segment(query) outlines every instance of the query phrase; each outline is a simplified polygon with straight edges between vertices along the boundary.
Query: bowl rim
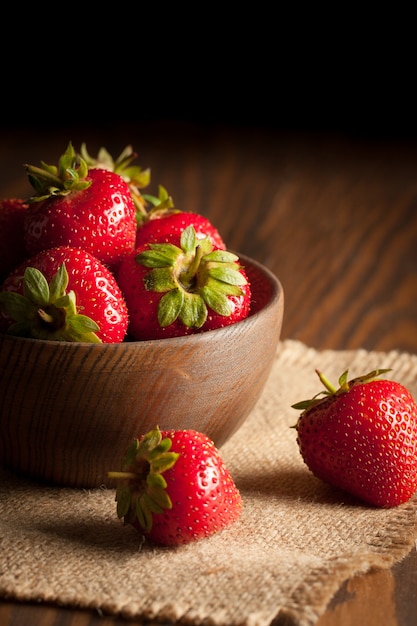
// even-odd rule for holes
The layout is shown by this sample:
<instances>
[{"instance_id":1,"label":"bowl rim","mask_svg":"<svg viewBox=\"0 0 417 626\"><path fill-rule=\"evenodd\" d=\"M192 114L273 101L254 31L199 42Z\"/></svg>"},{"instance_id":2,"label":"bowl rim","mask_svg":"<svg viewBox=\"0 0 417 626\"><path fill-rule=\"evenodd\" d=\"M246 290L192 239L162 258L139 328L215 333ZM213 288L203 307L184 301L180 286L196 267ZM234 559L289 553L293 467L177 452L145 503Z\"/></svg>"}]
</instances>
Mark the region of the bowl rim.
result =
<instances>
[{"instance_id":1,"label":"bowl rim","mask_svg":"<svg viewBox=\"0 0 417 626\"><path fill-rule=\"evenodd\" d=\"M192 338L200 338L208 336L213 337L220 333L230 332L231 327L252 324L255 319L268 310L279 300L283 298L283 288L280 279L266 266L259 261L243 254L236 253L243 268L248 264L267 277L272 287L272 292L269 301L260 309L251 313L245 318L233 324L203 332L180 336L152 339L146 339L137 341L128 339L121 342L107 343L72 342L62 341L57 341L16 336L5 333L0 333L0 341L9 340L13 340L22 343L26 343L53 346L66 346L68 350L72 347L88 346L96 350L114 349L112 350L124 349L128 346L147 345L156 345L161 344L165 345L169 342L181 343L185 342L189 343Z\"/></svg>"}]
</instances>

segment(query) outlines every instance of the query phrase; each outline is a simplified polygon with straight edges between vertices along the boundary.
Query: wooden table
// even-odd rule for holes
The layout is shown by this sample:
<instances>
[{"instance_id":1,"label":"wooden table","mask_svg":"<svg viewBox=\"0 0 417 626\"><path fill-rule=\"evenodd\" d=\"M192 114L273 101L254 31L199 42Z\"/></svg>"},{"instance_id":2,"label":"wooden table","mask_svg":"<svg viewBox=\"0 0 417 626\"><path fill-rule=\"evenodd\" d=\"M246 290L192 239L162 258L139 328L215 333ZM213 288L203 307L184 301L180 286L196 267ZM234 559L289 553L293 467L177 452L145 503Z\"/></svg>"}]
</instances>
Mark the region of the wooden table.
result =
<instances>
[{"instance_id":1,"label":"wooden table","mask_svg":"<svg viewBox=\"0 0 417 626\"><path fill-rule=\"evenodd\" d=\"M139 152L138 163L152 170L152 192L161 183L168 189L179 209L203 213L214 222L230 248L255 258L270 268L282 281L286 298L282 338L297 339L315 348L417 351L417 140L346 135L342 133L290 132L278 128L244 127L150 120L147 124L110 123L88 128L2 129L0 137L0 193L3 197L26 196L30 191L22 163L56 162L70 139L77 149L84 140L93 155L102 144L116 157L128 143ZM417 552L415 548L406 559L390 570L370 573L347 581L333 599L317 626L350 626L359 623L369 626L414 626L417 622ZM87 611L4 601L0 605L0 625L5 626L50 626L120 626L127 622Z\"/></svg>"}]
</instances>

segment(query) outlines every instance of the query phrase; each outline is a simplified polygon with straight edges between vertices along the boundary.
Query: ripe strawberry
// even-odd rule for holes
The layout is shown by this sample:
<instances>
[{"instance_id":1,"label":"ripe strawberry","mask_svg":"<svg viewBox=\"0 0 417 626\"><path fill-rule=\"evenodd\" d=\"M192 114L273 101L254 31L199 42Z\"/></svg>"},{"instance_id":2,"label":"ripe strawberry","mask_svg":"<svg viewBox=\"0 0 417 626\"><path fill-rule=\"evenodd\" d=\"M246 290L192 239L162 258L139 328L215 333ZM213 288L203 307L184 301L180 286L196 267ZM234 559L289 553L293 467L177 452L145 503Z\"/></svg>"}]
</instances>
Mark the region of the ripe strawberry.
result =
<instances>
[{"instance_id":1,"label":"ripe strawberry","mask_svg":"<svg viewBox=\"0 0 417 626\"><path fill-rule=\"evenodd\" d=\"M189 226L176 238L176 243L145 243L123 259L116 276L129 310L129 334L135 340L166 338L210 330L229 325L245 318L249 314L251 291L244 269L239 265L237 256L225 250L214 249L208 238L198 239L193 227Z\"/></svg>"},{"instance_id":2,"label":"ripe strawberry","mask_svg":"<svg viewBox=\"0 0 417 626\"><path fill-rule=\"evenodd\" d=\"M28 200L30 205L27 211L25 221L25 244L29 255L33 255L40 251L64 245L81 248L91 253L100 261L114 270L123 256L134 248L136 232L136 210L128 185L120 175L105 169L88 169L86 162L76 154L70 142L66 151L60 158L58 167L44 164L42 168L26 165L29 180L37 193Z\"/></svg>"},{"instance_id":3,"label":"ripe strawberry","mask_svg":"<svg viewBox=\"0 0 417 626\"><path fill-rule=\"evenodd\" d=\"M405 502L417 491L417 405L409 391L399 383L388 380L375 380L378 376L388 371L383 369L352 380L347 380L347 371L340 376L338 389L334 388L321 373L317 372L326 389L310 400L294 404L294 408L303 410L296 425L299 449L305 463L318 478L343 490L374 506L388 508Z\"/></svg>"},{"instance_id":4,"label":"ripe strawberry","mask_svg":"<svg viewBox=\"0 0 417 626\"><path fill-rule=\"evenodd\" d=\"M1 331L20 336L54 340L113 343L122 342L126 334L128 322L128 316L126 304L114 277L107 268L88 252L75 248L64 246L40 252L21 264L7 276L0 291Z\"/></svg>"},{"instance_id":5,"label":"ripe strawberry","mask_svg":"<svg viewBox=\"0 0 417 626\"><path fill-rule=\"evenodd\" d=\"M206 538L237 521L242 511L242 497L213 442L205 434L192 430L162 430L156 429L133 441L125 455L120 472L109 472L109 477L119 480L116 492L117 515L153 542L162 545L178 545Z\"/></svg>"},{"instance_id":6,"label":"ripe strawberry","mask_svg":"<svg viewBox=\"0 0 417 626\"><path fill-rule=\"evenodd\" d=\"M154 207L146 213L142 214L140 219L138 219L138 225L135 248L147 243L172 243L176 244L180 238L182 232L188 227L192 225L195 231L197 239L202 239L208 237L214 247L220 249L226 249L226 246L219 232L207 218L199 214L192 212L185 212L175 209L172 199L161 185L159 188L159 194L157 198L147 195L144 196L145 199L152 202Z\"/></svg>"},{"instance_id":7,"label":"ripe strawberry","mask_svg":"<svg viewBox=\"0 0 417 626\"><path fill-rule=\"evenodd\" d=\"M16 198L0 200L0 284L10 271L26 258L27 254L24 242L24 219L28 205L24 200Z\"/></svg>"}]
</instances>

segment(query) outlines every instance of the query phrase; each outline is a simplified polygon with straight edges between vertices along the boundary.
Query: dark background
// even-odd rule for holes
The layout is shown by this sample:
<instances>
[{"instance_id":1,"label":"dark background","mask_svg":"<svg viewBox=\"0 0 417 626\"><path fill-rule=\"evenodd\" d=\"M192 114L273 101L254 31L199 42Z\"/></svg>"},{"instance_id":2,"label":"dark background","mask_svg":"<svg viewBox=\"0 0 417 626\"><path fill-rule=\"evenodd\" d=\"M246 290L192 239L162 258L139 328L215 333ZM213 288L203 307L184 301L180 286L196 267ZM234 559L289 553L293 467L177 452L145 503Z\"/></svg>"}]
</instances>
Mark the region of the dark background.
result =
<instances>
[{"instance_id":1,"label":"dark background","mask_svg":"<svg viewBox=\"0 0 417 626\"><path fill-rule=\"evenodd\" d=\"M141 124L162 120L190 121L205 125L221 125L267 127L289 131L342 132L350 135L387 138L417 138L415 78L409 76L409 83L395 75L384 75L362 67L360 74L340 67L331 72L321 72L314 67L284 74L279 72L264 79L252 74L245 76L225 72L201 66L193 71L163 67L159 89L149 88L145 80L118 80L114 82L107 76L91 76L91 82L85 80L77 85L54 85L34 86L31 91L39 91L39 95L27 97L26 88L29 82L15 86L2 98L2 109L0 115L0 128L34 128L109 127L119 124Z\"/></svg>"},{"instance_id":2,"label":"dark background","mask_svg":"<svg viewBox=\"0 0 417 626\"><path fill-rule=\"evenodd\" d=\"M212 5L196 10L194 6L113 5L110 10L101 5L90 4L86 7L67 5L58 14L53 7L9 7L17 13L3 22L3 35L0 45L1 65L0 129L96 127L100 130L123 124L142 124L163 120L193 121L201 124L263 127L293 131L335 132L374 138L417 138L416 58L412 15L398 11L367 13L354 8L344 9L294 7L250 5L233 9L227 5Z\"/></svg>"}]
</instances>

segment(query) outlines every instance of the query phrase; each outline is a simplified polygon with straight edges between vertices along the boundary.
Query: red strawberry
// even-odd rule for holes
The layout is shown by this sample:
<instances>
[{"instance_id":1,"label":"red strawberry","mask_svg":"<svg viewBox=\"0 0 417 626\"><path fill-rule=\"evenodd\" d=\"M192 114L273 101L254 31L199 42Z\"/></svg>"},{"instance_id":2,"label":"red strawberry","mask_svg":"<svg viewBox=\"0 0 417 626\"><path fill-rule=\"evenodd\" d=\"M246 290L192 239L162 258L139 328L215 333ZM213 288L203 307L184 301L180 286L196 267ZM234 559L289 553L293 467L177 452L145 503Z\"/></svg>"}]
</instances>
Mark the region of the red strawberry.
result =
<instances>
[{"instance_id":1,"label":"red strawberry","mask_svg":"<svg viewBox=\"0 0 417 626\"><path fill-rule=\"evenodd\" d=\"M77 154L70 143L65 153L61 156L58 167L44 164L41 169L27 164L28 178L37 193L29 199L30 205L27 211L25 221L25 243L29 255L54 247L65 245L84 249L114 270L122 257L134 248L136 232L136 209L127 183L119 174L103 169L88 169L86 162Z\"/></svg>"},{"instance_id":2,"label":"red strawberry","mask_svg":"<svg viewBox=\"0 0 417 626\"><path fill-rule=\"evenodd\" d=\"M401 384L388 380L374 380L381 374L390 370L377 370L348 382L346 370L339 380L340 389L335 389L321 373L317 372L326 389L310 400L292 405L303 410L296 425L299 449L307 466L318 478L343 490L374 506L389 508L405 502L417 491L417 406L410 392Z\"/></svg>"},{"instance_id":3,"label":"red strawberry","mask_svg":"<svg viewBox=\"0 0 417 626\"><path fill-rule=\"evenodd\" d=\"M226 246L219 232L207 218L199 214L192 212L185 212L174 209L172 200L166 193L163 187L160 187L160 194L158 199L153 198L154 208L149 211L143 221L139 223L136 238L136 248L146 243L176 243L179 239L183 230L189 226L193 226L198 240L208 237L214 247L220 249L226 249ZM146 194L145 198L149 199L152 197Z\"/></svg>"},{"instance_id":4,"label":"red strawberry","mask_svg":"<svg viewBox=\"0 0 417 626\"><path fill-rule=\"evenodd\" d=\"M194 229L191 225L178 236L175 245L171 243L151 243L142 245L123 260L117 273L117 279L125 298L129 311L129 333L135 340L164 338L211 330L229 325L245 318L249 314L251 291L244 269L239 265L237 256L227 251L214 249L208 238L198 239Z\"/></svg>"},{"instance_id":5,"label":"red strawberry","mask_svg":"<svg viewBox=\"0 0 417 626\"><path fill-rule=\"evenodd\" d=\"M122 472L109 472L109 476L120 481L116 490L117 516L124 519L124 523L132 525L150 540L161 545L179 545L205 538L234 523L240 516L242 509L242 498L214 443L205 434L192 430L161 430L157 428L132 442L122 462Z\"/></svg>"},{"instance_id":6,"label":"red strawberry","mask_svg":"<svg viewBox=\"0 0 417 626\"><path fill-rule=\"evenodd\" d=\"M0 282L5 278L8 273L28 256L24 242L24 222L26 211L29 205L24 200L15 198L0 200Z\"/></svg>"},{"instance_id":7,"label":"red strawberry","mask_svg":"<svg viewBox=\"0 0 417 626\"><path fill-rule=\"evenodd\" d=\"M226 249L225 243L217 230L208 219L201 215L195 213L178 211L153 217L138 227L136 238L136 248L146 243L166 243L178 241L182 232L189 226L193 226L196 233L197 239L209 238L213 246L218 249Z\"/></svg>"},{"instance_id":8,"label":"red strawberry","mask_svg":"<svg viewBox=\"0 0 417 626\"><path fill-rule=\"evenodd\" d=\"M126 334L128 319L126 304L114 277L107 268L88 252L78 249L64 246L41 252L23 263L9 274L4 282L0 296L0 309L3 313L2 330L14 335L43 339L73 341L116 343L122 342Z\"/></svg>"}]
</instances>

